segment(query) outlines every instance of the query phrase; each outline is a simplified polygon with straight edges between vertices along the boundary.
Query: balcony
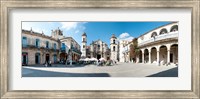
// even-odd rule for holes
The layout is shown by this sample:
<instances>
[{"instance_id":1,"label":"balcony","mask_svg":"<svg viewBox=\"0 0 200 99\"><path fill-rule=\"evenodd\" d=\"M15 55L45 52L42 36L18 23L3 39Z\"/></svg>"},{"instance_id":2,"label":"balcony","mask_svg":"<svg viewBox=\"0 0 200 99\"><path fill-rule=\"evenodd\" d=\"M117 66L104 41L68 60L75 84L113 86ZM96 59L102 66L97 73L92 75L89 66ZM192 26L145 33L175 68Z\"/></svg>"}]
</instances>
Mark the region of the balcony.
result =
<instances>
[{"instance_id":1,"label":"balcony","mask_svg":"<svg viewBox=\"0 0 200 99\"><path fill-rule=\"evenodd\" d=\"M79 54L81 54L81 51L74 47L71 47L71 50Z\"/></svg>"},{"instance_id":2,"label":"balcony","mask_svg":"<svg viewBox=\"0 0 200 99\"><path fill-rule=\"evenodd\" d=\"M29 45L25 44L22 44L22 49L42 49L54 51L58 51L59 50L51 47L47 48L43 46L39 46L28 44Z\"/></svg>"},{"instance_id":3,"label":"balcony","mask_svg":"<svg viewBox=\"0 0 200 99\"><path fill-rule=\"evenodd\" d=\"M171 32L164 34L156 36L153 38L153 37L147 40L143 41L140 43L138 43L138 46L140 46L154 42L166 39L173 38L177 38L178 36L178 31L174 32Z\"/></svg>"}]
</instances>

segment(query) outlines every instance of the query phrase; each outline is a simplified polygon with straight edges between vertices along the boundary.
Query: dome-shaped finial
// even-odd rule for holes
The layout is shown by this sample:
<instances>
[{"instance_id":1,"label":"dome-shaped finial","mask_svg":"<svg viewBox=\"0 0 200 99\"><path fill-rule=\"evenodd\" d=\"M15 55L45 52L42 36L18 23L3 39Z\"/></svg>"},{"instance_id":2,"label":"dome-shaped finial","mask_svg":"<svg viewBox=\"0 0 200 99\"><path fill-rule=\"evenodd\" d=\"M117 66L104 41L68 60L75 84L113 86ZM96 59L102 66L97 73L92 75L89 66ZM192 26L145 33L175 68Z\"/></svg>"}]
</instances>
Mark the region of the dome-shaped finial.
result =
<instances>
[{"instance_id":1,"label":"dome-shaped finial","mask_svg":"<svg viewBox=\"0 0 200 99\"><path fill-rule=\"evenodd\" d=\"M87 36L85 32L81 35L83 36Z\"/></svg>"},{"instance_id":2,"label":"dome-shaped finial","mask_svg":"<svg viewBox=\"0 0 200 99\"><path fill-rule=\"evenodd\" d=\"M115 35L116 34L112 34L111 38L116 38Z\"/></svg>"}]
</instances>

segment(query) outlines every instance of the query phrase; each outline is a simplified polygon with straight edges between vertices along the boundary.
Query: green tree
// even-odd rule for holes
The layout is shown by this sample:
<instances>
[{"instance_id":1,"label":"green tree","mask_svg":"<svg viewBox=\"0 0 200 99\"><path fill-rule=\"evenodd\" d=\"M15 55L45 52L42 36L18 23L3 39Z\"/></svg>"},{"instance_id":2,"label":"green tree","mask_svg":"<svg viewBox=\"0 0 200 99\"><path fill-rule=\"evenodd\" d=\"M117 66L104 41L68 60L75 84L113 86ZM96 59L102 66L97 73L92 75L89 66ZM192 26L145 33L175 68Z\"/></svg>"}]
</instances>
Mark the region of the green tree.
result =
<instances>
[{"instance_id":1,"label":"green tree","mask_svg":"<svg viewBox=\"0 0 200 99\"><path fill-rule=\"evenodd\" d=\"M130 48L130 59L134 61L136 60L136 56L139 54L139 50L138 45L137 38L134 39L130 42L133 43L129 46Z\"/></svg>"}]
</instances>

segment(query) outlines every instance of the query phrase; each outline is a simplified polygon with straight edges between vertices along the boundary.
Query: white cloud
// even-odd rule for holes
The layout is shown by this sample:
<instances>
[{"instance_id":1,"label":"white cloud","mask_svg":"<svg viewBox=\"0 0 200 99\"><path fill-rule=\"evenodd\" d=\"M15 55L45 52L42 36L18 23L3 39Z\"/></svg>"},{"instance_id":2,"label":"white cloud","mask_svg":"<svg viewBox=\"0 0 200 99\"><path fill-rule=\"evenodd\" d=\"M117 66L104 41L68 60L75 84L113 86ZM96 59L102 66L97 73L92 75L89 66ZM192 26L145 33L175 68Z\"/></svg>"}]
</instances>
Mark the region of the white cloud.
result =
<instances>
[{"instance_id":1,"label":"white cloud","mask_svg":"<svg viewBox=\"0 0 200 99\"><path fill-rule=\"evenodd\" d=\"M125 32L125 33L120 34L118 38L119 42L121 40L125 40L130 41L135 38L132 36L130 36L130 34Z\"/></svg>"},{"instance_id":2,"label":"white cloud","mask_svg":"<svg viewBox=\"0 0 200 99\"><path fill-rule=\"evenodd\" d=\"M61 28L68 30L72 29L76 29L78 25L78 22L61 22L61 26L62 24Z\"/></svg>"},{"instance_id":3,"label":"white cloud","mask_svg":"<svg viewBox=\"0 0 200 99\"><path fill-rule=\"evenodd\" d=\"M121 35L120 33L119 39L121 39L131 36L127 33L122 33Z\"/></svg>"},{"instance_id":4,"label":"white cloud","mask_svg":"<svg viewBox=\"0 0 200 99\"><path fill-rule=\"evenodd\" d=\"M130 36L130 37L123 39L125 40L130 41L135 38L133 37Z\"/></svg>"},{"instance_id":5,"label":"white cloud","mask_svg":"<svg viewBox=\"0 0 200 99\"><path fill-rule=\"evenodd\" d=\"M76 30L75 33L78 33L79 31L80 30Z\"/></svg>"},{"instance_id":6,"label":"white cloud","mask_svg":"<svg viewBox=\"0 0 200 99\"><path fill-rule=\"evenodd\" d=\"M61 30L62 29L67 33L74 34L75 32L75 34L79 33L83 33L86 28L84 25L88 22L60 22L61 26Z\"/></svg>"}]
</instances>

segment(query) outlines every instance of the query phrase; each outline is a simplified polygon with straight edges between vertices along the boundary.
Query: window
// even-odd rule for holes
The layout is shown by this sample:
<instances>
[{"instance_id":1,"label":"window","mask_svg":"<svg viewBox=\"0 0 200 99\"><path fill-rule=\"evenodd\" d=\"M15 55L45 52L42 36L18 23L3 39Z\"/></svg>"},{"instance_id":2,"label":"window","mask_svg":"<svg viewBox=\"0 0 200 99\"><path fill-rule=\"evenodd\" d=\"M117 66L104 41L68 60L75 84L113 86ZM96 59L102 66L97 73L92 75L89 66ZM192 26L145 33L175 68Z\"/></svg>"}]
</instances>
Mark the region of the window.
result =
<instances>
[{"instance_id":1,"label":"window","mask_svg":"<svg viewBox=\"0 0 200 99\"><path fill-rule=\"evenodd\" d=\"M56 51L56 43L54 43L54 48Z\"/></svg>"},{"instance_id":2,"label":"window","mask_svg":"<svg viewBox=\"0 0 200 99\"><path fill-rule=\"evenodd\" d=\"M84 41L86 41L84 37L83 40Z\"/></svg>"},{"instance_id":3,"label":"window","mask_svg":"<svg viewBox=\"0 0 200 99\"><path fill-rule=\"evenodd\" d=\"M66 46L65 47L65 43L62 43L61 48L61 50L65 50Z\"/></svg>"},{"instance_id":4,"label":"window","mask_svg":"<svg viewBox=\"0 0 200 99\"><path fill-rule=\"evenodd\" d=\"M115 51L115 46L113 46L113 51Z\"/></svg>"},{"instance_id":5,"label":"window","mask_svg":"<svg viewBox=\"0 0 200 99\"><path fill-rule=\"evenodd\" d=\"M160 35L163 34L167 33L167 31L165 28L161 29L160 34Z\"/></svg>"},{"instance_id":6,"label":"window","mask_svg":"<svg viewBox=\"0 0 200 99\"><path fill-rule=\"evenodd\" d=\"M171 27L170 32L173 32L178 31L178 25L175 25Z\"/></svg>"},{"instance_id":7,"label":"window","mask_svg":"<svg viewBox=\"0 0 200 99\"><path fill-rule=\"evenodd\" d=\"M39 44L40 40L38 39L36 39L36 44L35 42L37 49L39 46Z\"/></svg>"},{"instance_id":8,"label":"window","mask_svg":"<svg viewBox=\"0 0 200 99\"><path fill-rule=\"evenodd\" d=\"M113 40L114 45L115 44L115 40Z\"/></svg>"},{"instance_id":9,"label":"window","mask_svg":"<svg viewBox=\"0 0 200 99\"><path fill-rule=\"evenodd\" d=\"M100 49L100 45L98 45L98 49Z\"/></svg>"},{"instance_id":10,"label":"window","mask_svg":"<svg viewBox=\"0 0 200 99\"><path fill-rule=\"evenodd\" d=\"M73 48L74 47L72 42L71 44L71 48Z\"/></svg>"},{"instance_id":11,"label":"window","mask_svg":"<svg viewBox=\"0 0 200 99\"><path fill-rule=\"evenodd\" d=\"M50 42L46 41L46 48L49 48L49 43Z\"/></svg>"},{"instance_id":12,"label":"window","mask_svg":"<svg viewBox=\"0 0 200 99\"><path fill-rule=\"evenodd\" d=\"M151 36L152 39L154 37L158 35L157 34L156 32L153 32Z\"/></svg>"},{"instance_id":13,"label":"window","mask_svg":"<svg viewBox=\"0 0 200 99\"><path fill-rule=\"evenodd\" d=\"M27 37L23 37L22 40L22 47L27 47Z\"/></svg>"},{"instance_id":14,"label":"window","mask_svg":"<svg viewBox=\"0 0 200 99\"><path fill-rule=\"evenodd\" d=\"M62 43L62 47L65 47L65 43Z\"/></svg>"},{"instance_id":15,"label":"window","mask_svg":"<svg viewBox=\"0 0 200 99\"><path fill-rule=\"evenodd\" d=\"M85 45L83 45L83 48L85 48Z\"/></svg>"}]
</instances>

